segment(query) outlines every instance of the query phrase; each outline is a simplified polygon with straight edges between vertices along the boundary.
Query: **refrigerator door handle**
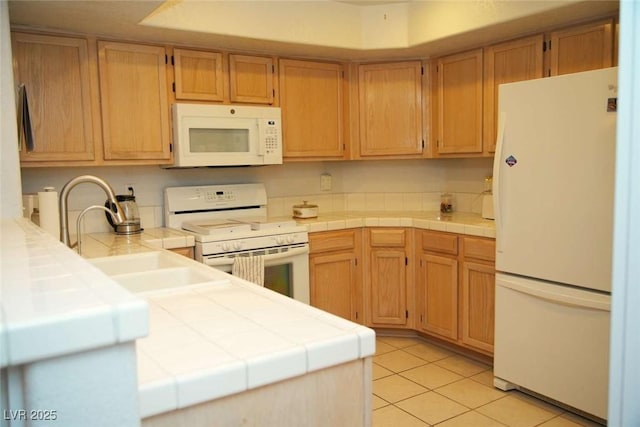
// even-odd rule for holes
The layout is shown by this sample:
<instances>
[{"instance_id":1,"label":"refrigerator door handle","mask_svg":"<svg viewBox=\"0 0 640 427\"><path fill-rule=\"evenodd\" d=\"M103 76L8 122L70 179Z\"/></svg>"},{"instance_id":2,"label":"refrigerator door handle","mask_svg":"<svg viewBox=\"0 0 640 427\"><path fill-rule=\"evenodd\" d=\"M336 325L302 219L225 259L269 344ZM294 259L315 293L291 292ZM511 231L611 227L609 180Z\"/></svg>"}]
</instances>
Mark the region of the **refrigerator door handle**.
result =
<instances>
[{"instance_id":1,"label":"refrigerator door handle","mask_svg":"<svg viewBox=\"0 0 640 427\"><path fill-rule=\"evenodd\" d=\"M503 218L501 198L502 178L501 180L502 158L506 119L506 113L500 111L498 118L498 126L496 142L496 151L494 155L493 186L493 197L496 232L496 252L502 252L502 243L506 236L502 235L502 224Z\"/></svg>"},{"instance_id":2,"label":"refrigerator door handle","mask_svg":"<svg viewBox=\"0 0 640 427\"><path fill-rule=\"evenodd\" d=\"M551 291L528 285L524 283L516 283L509 281L501 281L496 285L521 293L557 304L563 305L609 312L611 311L611 306L610 301L602 301L602 298L596 299L590 298L586 296L569 295Z\"/></svg>"}]
</instances>

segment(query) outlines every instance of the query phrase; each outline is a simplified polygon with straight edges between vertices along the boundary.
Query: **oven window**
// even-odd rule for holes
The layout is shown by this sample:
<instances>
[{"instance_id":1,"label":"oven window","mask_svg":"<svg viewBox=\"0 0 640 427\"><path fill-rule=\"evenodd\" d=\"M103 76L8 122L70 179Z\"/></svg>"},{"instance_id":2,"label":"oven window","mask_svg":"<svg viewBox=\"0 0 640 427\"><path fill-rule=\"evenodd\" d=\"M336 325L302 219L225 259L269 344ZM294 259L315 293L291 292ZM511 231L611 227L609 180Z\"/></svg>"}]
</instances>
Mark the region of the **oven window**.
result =
<instances>
[{"instance_id":1,"label":"oven window","mask_svg":"<svg viewBox=\"0 0 640 427\"><path fill-rule=\"evenodd\" d=\"M206 152L215 153L230 153L232 152L245 153L249 152L249 129L217 129L195 128L189 128L189 135L190 153L202 153Z\"/></svg>"},{"instance_id":2,"label":"oven window","mask_svg":"<svg viewBox=\"0 0 640 427\"><path fill-rule=\"evenodd\" d=\"M271 266L266 266L264 274L264 286L269 289L290 297L293 297L293 278L291 264L287 263L288 264L282 264Z\"/></svg>"}]
</instances>

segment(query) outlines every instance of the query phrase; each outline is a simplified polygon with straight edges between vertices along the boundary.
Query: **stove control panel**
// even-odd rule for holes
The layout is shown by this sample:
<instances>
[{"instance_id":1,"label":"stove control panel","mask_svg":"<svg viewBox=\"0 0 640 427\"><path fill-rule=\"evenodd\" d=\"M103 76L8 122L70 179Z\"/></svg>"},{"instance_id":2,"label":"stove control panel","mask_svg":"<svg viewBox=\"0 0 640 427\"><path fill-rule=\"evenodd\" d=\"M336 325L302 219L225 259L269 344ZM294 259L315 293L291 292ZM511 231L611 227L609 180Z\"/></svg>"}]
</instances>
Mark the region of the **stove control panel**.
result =
<instances>
[{"instance_id":1,"label":"stove control panel","mask_svg":"<svg viewBox=\"0 0 640 427\"><path fill-rule=\"evenodd\" d=\"M205 201L210 202L228 202L236 200L235 193L231 190L208 190L205 189L197 191L198 197L202 197Z\"/></svg>"}]
</instances>

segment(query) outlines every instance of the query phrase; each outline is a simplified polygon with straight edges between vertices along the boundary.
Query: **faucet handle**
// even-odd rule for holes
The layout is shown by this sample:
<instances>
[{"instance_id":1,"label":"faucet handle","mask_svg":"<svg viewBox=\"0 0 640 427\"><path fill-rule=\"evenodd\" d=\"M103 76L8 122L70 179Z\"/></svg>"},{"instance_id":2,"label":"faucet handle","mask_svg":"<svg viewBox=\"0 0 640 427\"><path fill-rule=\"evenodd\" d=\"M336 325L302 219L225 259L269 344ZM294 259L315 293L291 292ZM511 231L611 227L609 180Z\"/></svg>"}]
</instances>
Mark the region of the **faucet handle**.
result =
<instances>
[{"instance_id":1,"label":"faucet handle","mask_svg":"<svg viewBox=\"0 0 640 427\"><path fill-rule=\"evenodd\" d=\"M127 188L130 194L130 196L134 197L134 190L133 186L130 186Z\"/></svg>"}]
</instances>

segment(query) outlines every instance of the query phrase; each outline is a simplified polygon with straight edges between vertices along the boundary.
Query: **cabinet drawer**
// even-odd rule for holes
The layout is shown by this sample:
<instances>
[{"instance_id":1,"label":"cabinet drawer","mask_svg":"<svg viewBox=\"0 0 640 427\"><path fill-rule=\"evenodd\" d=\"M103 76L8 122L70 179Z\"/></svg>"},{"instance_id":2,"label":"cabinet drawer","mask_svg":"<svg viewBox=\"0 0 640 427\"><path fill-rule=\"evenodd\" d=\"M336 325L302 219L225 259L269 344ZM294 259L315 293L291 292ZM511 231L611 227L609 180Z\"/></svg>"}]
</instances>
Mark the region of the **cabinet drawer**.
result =
<instances>
[{"instance_id":1,"label":"cabinet drawer","mask_svg":"<svg viewBox=\"0 0 640 427\"><path fill-rule=\"evenodd\" d=\"M333 251L351 250L356 248L358 235L359 235L358 230L341 230L339 231L312 233L309 235L310 253L315 253Z\"/></svg>"},{"instance_id":2,"label":"cabinet drawer","mask_svg":"<svg viewBox=\"0 0 640 427\"><path fill-rule=\"evenodd\" d=\"M464 237L463 248L463 253L465 258L472 258L490 261L495 261L495 240L491 239L482 239L478 238Z\"/></svg>"},{"instance_id":3,"label":"cabinet drawer","mask_svg":"<svg viewBox=\"0 0 640 427\"><path fill-rule=\"evenodd\" d=\"M370 232L370 246L375 247L404 247L406 240L406 230L402 229L371 229Z\"/></svg>"},{"instance_id":4,"label":"cabinet drawer","mask_svg":"<svg viewBox=\"0 0 640 427\"><path fill-rule=\"evenodd\" d=\"M456 235L432 231L422 231L422 249L428 251L434 251L454 255L458 255L458 239Z\"/></svg>"}]
</instances>

